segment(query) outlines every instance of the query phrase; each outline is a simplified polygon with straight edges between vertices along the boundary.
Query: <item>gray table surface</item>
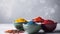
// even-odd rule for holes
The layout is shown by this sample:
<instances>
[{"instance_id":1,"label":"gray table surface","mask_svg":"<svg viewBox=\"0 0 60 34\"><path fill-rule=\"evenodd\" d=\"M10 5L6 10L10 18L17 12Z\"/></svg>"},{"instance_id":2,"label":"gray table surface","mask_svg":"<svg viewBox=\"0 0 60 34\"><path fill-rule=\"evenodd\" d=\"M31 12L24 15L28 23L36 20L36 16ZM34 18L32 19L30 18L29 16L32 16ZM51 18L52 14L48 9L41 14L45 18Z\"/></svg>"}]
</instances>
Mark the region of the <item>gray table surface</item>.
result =
<instances>
[{"instance_id":1,"label":"gray table surface","mask_svg":"<svg viewBox=\"0 0 60 34\"><path fill-rule=\"evenodd\" d=\"M14 25L12 24L0 24L0 32L1 34L5 34L5 30L14 29L15 29ZM40 30L40 33L36 33L39 34L60 34L60 24L58 23L56 28L54 32L48 33L42 31L44 30ZM26 33L25 32L25 34L26 34Z\"/></svg>"}]
</instances>

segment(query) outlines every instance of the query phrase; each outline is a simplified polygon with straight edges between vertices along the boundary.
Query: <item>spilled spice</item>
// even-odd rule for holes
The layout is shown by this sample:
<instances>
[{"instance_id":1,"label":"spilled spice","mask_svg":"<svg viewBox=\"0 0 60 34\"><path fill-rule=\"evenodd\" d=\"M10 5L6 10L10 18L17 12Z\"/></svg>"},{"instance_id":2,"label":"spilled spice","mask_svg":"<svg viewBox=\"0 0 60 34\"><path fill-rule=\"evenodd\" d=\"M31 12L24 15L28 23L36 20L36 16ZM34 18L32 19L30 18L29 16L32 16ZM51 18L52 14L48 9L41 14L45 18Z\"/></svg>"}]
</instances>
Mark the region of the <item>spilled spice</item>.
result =
<instances>
[{"instance_id":1,"label":"spilled spice","mask_svg":"<svg viewBox=\"0 0 60 34\"><path fill-rule=\"evenodd\" d=\"M6 30L5 33L13 33L11 34L19 33L17 34L21 33L24 33L24 31L14 30Z\"/></svg>"}]
</instances>

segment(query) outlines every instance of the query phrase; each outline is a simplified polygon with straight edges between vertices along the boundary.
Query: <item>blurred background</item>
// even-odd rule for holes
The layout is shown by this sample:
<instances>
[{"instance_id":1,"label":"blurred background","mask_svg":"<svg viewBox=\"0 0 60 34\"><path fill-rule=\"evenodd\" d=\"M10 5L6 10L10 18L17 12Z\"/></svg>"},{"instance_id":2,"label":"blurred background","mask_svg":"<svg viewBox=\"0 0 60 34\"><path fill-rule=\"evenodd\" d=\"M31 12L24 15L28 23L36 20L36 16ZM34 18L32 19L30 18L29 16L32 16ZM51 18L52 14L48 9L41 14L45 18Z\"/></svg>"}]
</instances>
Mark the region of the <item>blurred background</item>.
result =
<instances>
[{"instance_id":1,"label":"blurred background","mask_svg":"<svg viewBox=\"0 0 60 34\"><path fill-rule=\"evenodd\" d=\"M0 25L2 23L6 24L9 23L13 23L14 20L18 18L22 17L28 20L30 20L35 17L38 16L40 16L44 18L45 19L51 19L57 21L59 24L60 20L60 0L0 0Z\"/></svg>"}]
</instances>

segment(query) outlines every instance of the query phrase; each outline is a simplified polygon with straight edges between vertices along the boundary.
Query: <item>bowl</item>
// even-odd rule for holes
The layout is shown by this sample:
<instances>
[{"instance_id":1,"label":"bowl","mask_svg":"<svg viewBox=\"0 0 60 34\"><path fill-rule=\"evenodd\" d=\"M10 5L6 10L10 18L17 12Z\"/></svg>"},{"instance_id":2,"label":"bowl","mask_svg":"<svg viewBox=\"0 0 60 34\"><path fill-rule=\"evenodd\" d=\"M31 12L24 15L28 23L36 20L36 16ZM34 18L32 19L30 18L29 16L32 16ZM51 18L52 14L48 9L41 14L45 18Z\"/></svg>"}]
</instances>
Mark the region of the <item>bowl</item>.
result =
<instances>
[{"instance_id":1,"label":"bowl","mask_svg":"<svg viewBox=\"0 0 60 34\"><path fill-rule=\"evenodd\" d=\"M17 30L23 30L24 32L23 25L21 24L26 23L28 23L26 22L28 21L23 18L19 18L15 20L14 21L14 25Z\"/></svg>"},{"instance_id":2,"label":"bowl","mask_svg":"<svg viewBox=\"0 0 60 34\"><path fill-rule=\"evenodd\" d=\"M30 34L38 32L40 29L41 28L40 25L35 24L37 25L33 25L23 24L23 27L25 31L26 32Z\"/></svg>"},{"instance_id":3,"label":"bowl","mask_svg":"<svg viewBox=\"0 0 60 34\"><path fill-rule=\"evenodd\" d=\"M24 31L23 26L22 24L24 23L14 23L14 25L17 30L21 30Z\"/></svg>"},{"instance_id":4,"label":"bowl","mask_svg":"<svg viewBox=\"0 0 60 34\"><path fill-rule=\"evenodd\" d=\"M57 23L53 23L55 24L41 24L41 28L45 31L43 32L52 32L56 29Z\"/></svg>"}]
</instances>

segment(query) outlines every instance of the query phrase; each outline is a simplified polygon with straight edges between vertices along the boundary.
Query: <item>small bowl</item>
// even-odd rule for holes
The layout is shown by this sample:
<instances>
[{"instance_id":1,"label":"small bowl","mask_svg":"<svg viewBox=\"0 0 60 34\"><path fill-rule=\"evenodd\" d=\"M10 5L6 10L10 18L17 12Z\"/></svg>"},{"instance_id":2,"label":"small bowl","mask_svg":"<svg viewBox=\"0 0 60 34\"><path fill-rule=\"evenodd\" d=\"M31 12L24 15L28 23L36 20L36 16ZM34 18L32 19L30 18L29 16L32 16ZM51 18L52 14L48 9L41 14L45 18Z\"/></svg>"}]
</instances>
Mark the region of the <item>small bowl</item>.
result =
<instances>
[{"instance_id":1,"label":"small bowl","mask_svg":"<svg viewBox=\"0 0 60 34\"><path fill-rule=\"evenodd\" d=\"M17 30L21 30L24 31L23 26L22 24L24 23L14 23L14 25Z\"/></svg>"},{"instance_id":2,"label":"small bowl","mask_svg":"<svg viewBox=\"0 0 60 34\"><path fill-rule=\"evenodd\" d=\"M15 20L14 21L14 26L15 26L17 30L23 30L24 31L23 27L23 23L27 23L28 21L23 18L19 18Z\"/></svg>"},{"instance_id":3,"label":"small bowl","mask_svg":"<svg viewBox=\"0 0 60 34\"><path fill-rule=\"evenodd\" d=\"M35 24L37 25L32 24L34 25L24 24L23 23L23 27L26 32L30 34L38 32L40 29L41 28L40 25Z\"/></svg>"},{"instance_id":4,"label":"small bowl","mask_svg":"<svg viewBox=\"0 0 60 34\"><path fill-rule=\"evenodd\" d=\"M52 32L56 29L57 23L53 23L55 24L41 24L41 28L45 31L43 32Z\"/></svg>"}]
</instances>

